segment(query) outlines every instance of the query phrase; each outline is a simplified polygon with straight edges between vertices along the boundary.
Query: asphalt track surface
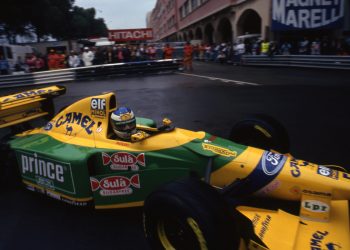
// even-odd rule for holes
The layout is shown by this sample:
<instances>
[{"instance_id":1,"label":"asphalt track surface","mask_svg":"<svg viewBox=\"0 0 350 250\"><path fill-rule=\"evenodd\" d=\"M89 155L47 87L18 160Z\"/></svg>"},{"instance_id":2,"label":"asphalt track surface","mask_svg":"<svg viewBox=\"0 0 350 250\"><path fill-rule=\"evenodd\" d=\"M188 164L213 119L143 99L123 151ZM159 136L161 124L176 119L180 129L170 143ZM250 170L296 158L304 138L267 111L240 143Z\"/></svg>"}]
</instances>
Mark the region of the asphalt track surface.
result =
<instances>
[{"instance_id":1,"label":"asphalt track surface","mask_svg":"<svg viewBox=\"0 0 350 250\"><path fill-rule=\"evenodd\" d=\"M298 158L322 164L335 164L350 168L349 144L350 134L349 128L350 114L349 110L350 84L350 71L286 68L245 67L196 62L194 71L174 74L140 75L129 77L108 78L64 84L67 88L67 94L55 100L57 110L81 98L107 91L115 91L119 105L125 105L133 108L137 116L148 117L159 121L164 117L170 117L176 126L193 130L203 130L218 136L227 137L233 124L243 118L252 114L262 113L272 115L282 123L288 131L291 142L291 153ZM25 249L79 250L112 249L149 249L143 235L142 224L142 212L141 208L100 211L73 207L25 190L21 187L8 184L0 189L0 250ZM0 90L0 94L7 94L10 90Z\"/></svg>"}]
</instances>

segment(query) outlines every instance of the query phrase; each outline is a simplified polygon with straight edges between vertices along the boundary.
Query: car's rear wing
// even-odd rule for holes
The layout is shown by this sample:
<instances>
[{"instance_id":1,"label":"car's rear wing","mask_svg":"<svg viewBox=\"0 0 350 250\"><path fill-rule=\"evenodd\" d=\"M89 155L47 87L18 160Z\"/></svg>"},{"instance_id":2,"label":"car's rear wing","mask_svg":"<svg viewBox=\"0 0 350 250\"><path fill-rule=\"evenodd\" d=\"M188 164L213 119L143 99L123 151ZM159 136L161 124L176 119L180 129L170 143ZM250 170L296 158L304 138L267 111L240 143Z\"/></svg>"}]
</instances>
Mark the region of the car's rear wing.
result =
<instances>
[{"instance_id":1,"label":"car's rear wing","mask_svg":"<svg viewBox=\"0 0 350 250\"><path fill-rule=\"evenodd\" d=\"M54 111L53 98L61 95L65 94L66 90L65 86L51 86L45 88L35 89L21 92L5 96L0 97L0 128L4 128L23 123L45 116L49 117L53 115Z\"/></svg>"}]
</instances>

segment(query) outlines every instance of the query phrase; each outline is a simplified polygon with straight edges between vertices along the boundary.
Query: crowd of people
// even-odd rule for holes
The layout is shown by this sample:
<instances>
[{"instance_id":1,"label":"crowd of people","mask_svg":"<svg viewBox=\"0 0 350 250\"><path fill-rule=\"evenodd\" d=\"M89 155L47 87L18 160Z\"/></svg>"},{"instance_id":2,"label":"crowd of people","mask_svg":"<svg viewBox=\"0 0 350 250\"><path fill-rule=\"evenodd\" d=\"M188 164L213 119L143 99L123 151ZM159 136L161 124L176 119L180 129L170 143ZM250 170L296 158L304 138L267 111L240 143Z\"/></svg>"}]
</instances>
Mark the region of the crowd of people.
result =
<instances>
[{"instance_id":1,"label":"crowd of people","mask_svg":"<svg viewBox=\"0 0 350 250\"><path fill-rule=\"evenodd\" d=\"M278 42L258 39L252 40L240 40L235 43L205 44L193 44L187 43L182 46L179 53L179 48L173 48L169 43L160 48L154 44L142 45L120 45L97 47L85 47L79 51L71 51L67 53L63 51L51 49L47 55L43 56L34 53L28 54L24 60L19 57L14 67L14 71L34 72L39 71L81 67L95 65L161 59L173 59L176 52L176 57L182 57L184 61L184 70L193 71L192 62L193 59L203 61L210 61L222 63L231 63L235 65L239 64L241 59L242 55L263 55L267 56L299 54L300 55L350 55L350 40L330 40L326 38L320 39L316 38L311 40L305 37L296 42L290 42L286 40ZM0 74L7 74L10 72L8 63L0 54Z\"/></svg>"},{"instance_id":2,"label":"crowd of people","mask_svg":"<svg viewBox=\"0 0 350 250\"><path fill-rule=\"evenodd\" d=\"M152 44L148 45L122 45L93 47L85 47L78 51L70 51L68 54L64 51L52 49L49 50L48 54L43 56L38 53L33 53L27 54L25 59L18 57L15 63L13 71L18 72L35 72L45 70L50 70L81 67L94 65L118 63L160 59L169 59L173 58L174 48L167 44L162 48L157 47ZM10 66L7 60L5 60L0 54L0 74L6 74L10 73Z\"/></svg>"},{"instance_id":3,"label":"crowd of people","mask_svg":"<svg viewBox=\"0 0 350 250\"><path fill-rule=\"evenodd\" d=\"M278 42L258 39L254 40L241 40L234 43L206 44L202 44L194 46L194 58L203 61L211 61L223 63L227 62L235 64L239 64L242 55L262 55L271 57L275 55L336 55L341 56L346 55L350 55L350 40L329 40L326 38L321 39L317 38L310 40L305 36L301 40L292 42L285 40Z\"/></svg>"}]
</instances>

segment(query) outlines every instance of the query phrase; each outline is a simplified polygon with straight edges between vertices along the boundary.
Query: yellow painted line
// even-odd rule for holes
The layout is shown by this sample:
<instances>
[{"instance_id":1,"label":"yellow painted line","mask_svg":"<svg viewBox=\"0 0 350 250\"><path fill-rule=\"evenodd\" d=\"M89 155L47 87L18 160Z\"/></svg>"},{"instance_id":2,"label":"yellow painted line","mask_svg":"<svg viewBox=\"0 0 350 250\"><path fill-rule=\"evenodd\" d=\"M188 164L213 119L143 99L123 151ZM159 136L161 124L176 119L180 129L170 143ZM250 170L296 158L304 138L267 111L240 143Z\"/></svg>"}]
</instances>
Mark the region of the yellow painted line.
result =
<instances>
[{"instance_id":1,"label":"yellow painted line","mask_svg":"<svg viewBox=\"0 0 350 250\"><path fill-rule=\"evenodd\" d=\"M136 202L126 203L121 204L105 205L95 205L95 208L98 209L103 209L118 208L122 208L135 207L142 206L144 205L144 201L140 201Z\"/></svg>"},{"instance_id":2,"label":"yellow painted line","mask_svg":"<svg viewBox=\"0 0 350 250\"><path fill-rule=\"evenodd\" d=\"M85 202L93 200L93 198L91 197L81 198L77 198L69 196L66 195L55 191L53 191L32 183L28 181L24 180L22 180L24 184L37 188L43 190L48 191L52 193L63 197L73 201L81 202Z\"/></svg>"}]
</instances>

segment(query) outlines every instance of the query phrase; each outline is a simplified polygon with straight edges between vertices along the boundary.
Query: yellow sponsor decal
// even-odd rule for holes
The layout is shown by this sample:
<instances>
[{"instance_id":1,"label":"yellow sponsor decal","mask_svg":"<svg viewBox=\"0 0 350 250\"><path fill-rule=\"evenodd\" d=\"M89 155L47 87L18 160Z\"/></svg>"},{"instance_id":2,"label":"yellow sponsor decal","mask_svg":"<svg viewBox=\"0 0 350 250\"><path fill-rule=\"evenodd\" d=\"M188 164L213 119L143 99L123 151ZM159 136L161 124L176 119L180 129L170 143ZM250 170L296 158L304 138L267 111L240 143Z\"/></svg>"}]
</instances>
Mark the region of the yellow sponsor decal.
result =
<instances>
[{"instance_id":1,"label":"yellow sponsor decal","mask_svg":"<svg viewBox=\"0 0 350 250\"><path fill-rule=\"evenodd\" d=\"M320 221L329 221L330 215L330 211L331 197L327 197L318 195L315 195L303 194L301 204L300 213L300 217L307 220Z\"/></svg>"},{"instance_id":2,"label":"yellow sponsor decal","mask_svg":"<svg viewBox=\"0 0 350 250\"><path fill-rule=\"evenodd\" d=\"M46 195L54 194L61 197L68 199L72 201L79 202L85 202L92 201L93 199L92 197L88 197L80 198L72 197L59 192L44 188L38 185L37 185L25 180L22 180L22 181L25 185L29 186L42 190L42 192L48 192L50 193Z\"/></svg>"},{"instance_id":3,"label":"yellow sponsor decal","mask_svg":"<svg viewBox=\"0 0 350 250\"><path fill-rule=\"evenodd\" d=\"M237 153L236 151L232 151L228 149L213 145L204 143L203 142L202 146L204 150L208 150L216 154L218 154L227 157L237 157Z\"/></svg>"}]
</instances>

